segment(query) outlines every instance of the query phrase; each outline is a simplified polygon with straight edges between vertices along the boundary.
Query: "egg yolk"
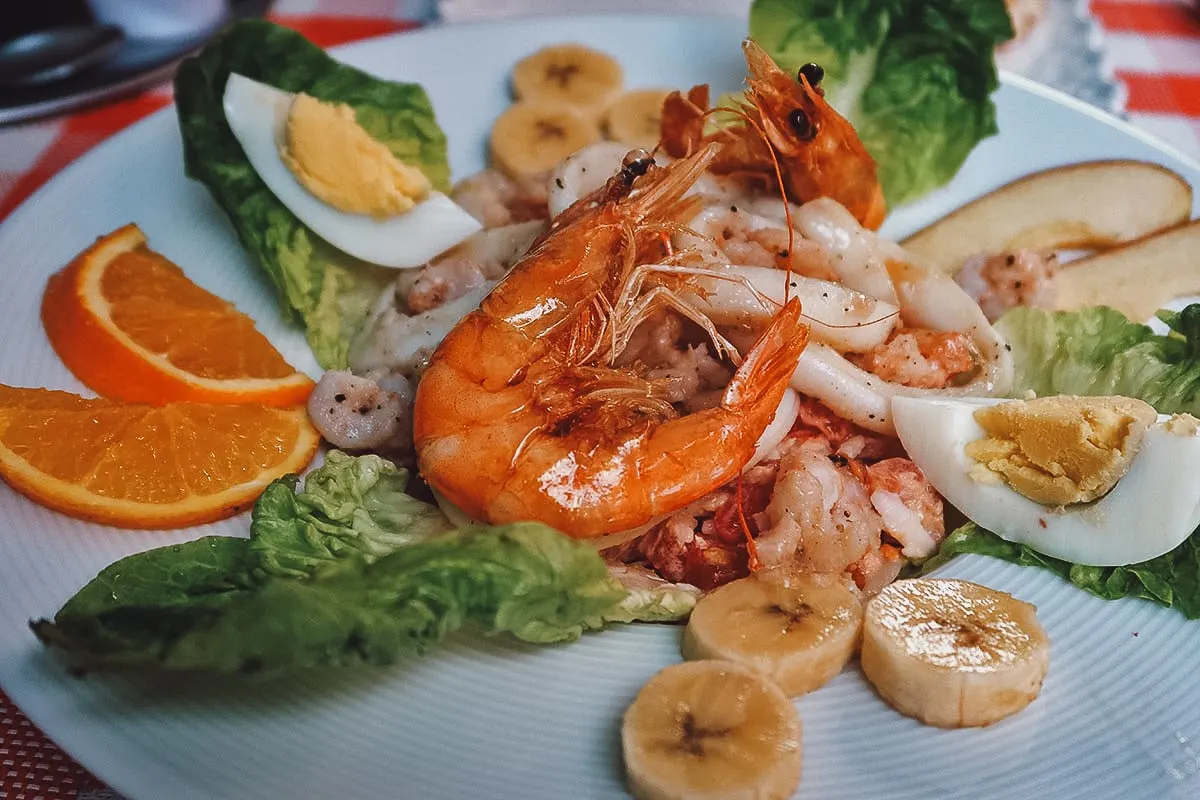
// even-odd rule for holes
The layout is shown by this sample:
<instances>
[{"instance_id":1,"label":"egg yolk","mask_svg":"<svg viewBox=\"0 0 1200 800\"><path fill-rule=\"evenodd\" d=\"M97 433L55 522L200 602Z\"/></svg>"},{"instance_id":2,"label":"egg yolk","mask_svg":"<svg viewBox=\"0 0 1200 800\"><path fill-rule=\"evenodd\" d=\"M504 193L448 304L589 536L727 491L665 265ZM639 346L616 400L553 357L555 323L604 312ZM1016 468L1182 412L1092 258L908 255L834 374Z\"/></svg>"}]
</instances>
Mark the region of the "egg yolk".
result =
<instances>
[{"instance_id":1,"label":"egg yolk","mask_svg":"<svg viewBox=\"0 0 1200 800\"><path fill-rule=\"evenodd\" d=\"M289 109L285 141L281 149L280 157L300 184L322 201L342 211L384 217L406 212L429 193L432 185L421 171L398 160L385 145L371 137L357 122L354 110L347 105L327 103L305 94L297 94Z\"/></svg>"},{"instance_id":2,"label":"egg yolk","mask_svg":"<svg viewBox=\"0 0 1200 800\"><path fill-rule=\"evenodd\" d=\"M971 472L976 480L1001 478L1022 495L1044 505L1062 506L1095 500L1108 492L1127 472L1147 430L1158 418L1153 408L1142 401L1123 397L1086 397L1058 396L1026 400L1017 400L975 410L974 417L988 437L966 444L966 454L985 469Z\"/></svg>"}]
</instances>

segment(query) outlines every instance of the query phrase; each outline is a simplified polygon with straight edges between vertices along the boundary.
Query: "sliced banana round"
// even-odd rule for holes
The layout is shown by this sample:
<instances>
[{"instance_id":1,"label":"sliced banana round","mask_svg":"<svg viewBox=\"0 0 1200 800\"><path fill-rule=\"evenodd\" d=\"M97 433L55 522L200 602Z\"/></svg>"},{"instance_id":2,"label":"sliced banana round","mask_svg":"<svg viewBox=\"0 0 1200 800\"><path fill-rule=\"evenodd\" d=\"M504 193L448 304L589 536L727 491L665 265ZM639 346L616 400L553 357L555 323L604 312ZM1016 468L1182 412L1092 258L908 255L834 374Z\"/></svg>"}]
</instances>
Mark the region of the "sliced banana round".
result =
<instances>
[{"instance_id":1,"label":"sliced banana round","mask_svg":"<svg viewBox=\"0 0 1200 800\"><path fill-rule=\"evenodd\" d=\"M490 150L495 165L514 178L532 178L542 176L568 156L600 138L598 126L592 121L566 107L555 107L532 103L518 102L509 107L494 123L490 137Z\"/></svg>"},{"instance_id":2,"label":"sliced banana round","mask_svg":"<svg viewBox=\"0 0 1200 800\"><path fill-rule=\"evenodd\" d=\"M772 800L790 797L800 781L802 756L800 719L794 706L778 687L754 670L728 661L693 661L670 666L657 673L641 690L623 717L622 747L630 792L642 800L694 800L705 798Z\"/></svg>"},{"instance_id":3,"label":"sliced banana round","mask_svg":"<svg viewBox=\"0 0 1200 800\"><path fill-rule=\"evenodd\" d=\"M682 648L686 659L727 659L747 666L774 680L787 695L795 697L815 690L837 675L858 649L864 610L858 593L841 576L801 573L789 570L767 570L724 585L699 600L687 623Z\"/></svg>"},{"instance_id":4,"label":"sliced banana round","mask_svg":"<svg viewBox=\"0 0 1200 800\"><path fill-rule=\"evenodd\" d=\"M627 91L611 103L605 115L604 126L608 138L635 147L639 147L651 150L657 146L660 136L663 102L671 90L648 88Z\"/></svg>"},{"instance_id":5,"label":"sliced banana round","mask_svg":"<svg viewBox=\"0 0 1200 800\"><path fill-rule=\"evenodd\" d=\"M1049 641L1033 606L1006 593L961 580L941 579L902 580L883 589L868 605L864 622L860 666L881 696L898 711L932 725L949 728L990 725L1025 708L1038 696L1049 665Z\"/></svg>"},{"instance_id":6,"label":"sliced banana round","mask_svg":"<svg viewBox=\"0 0 1200 800\"><path fill-rule=\"evenodd\" d=\"M518 100L558 106L572 106L598 117L621 92L623 85L623 73L619 62L606 54L579 44L567 43L544 48L521 60L515 65L512 75L513 91Z\"/></svg>"}]
</instances>

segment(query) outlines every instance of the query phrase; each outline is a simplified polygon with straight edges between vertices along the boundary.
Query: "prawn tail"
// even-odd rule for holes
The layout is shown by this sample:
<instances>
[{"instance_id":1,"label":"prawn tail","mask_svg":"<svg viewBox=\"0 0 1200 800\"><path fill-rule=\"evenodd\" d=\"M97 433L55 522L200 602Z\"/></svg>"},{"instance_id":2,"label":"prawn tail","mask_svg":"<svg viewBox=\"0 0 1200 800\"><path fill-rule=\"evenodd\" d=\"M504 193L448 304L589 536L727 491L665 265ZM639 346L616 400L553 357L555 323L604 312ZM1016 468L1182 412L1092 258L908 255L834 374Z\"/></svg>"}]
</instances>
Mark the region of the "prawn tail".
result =
<instances>
[{"instance_id":1,"label":"prawn tail","mask_svg":"<svg viewBox=\"0 0 1200 800\"><path fill-rule=\"evenodd\" d=\"M648 180L649 174L637 184L639 192L629 200L631 213L638 219L657 218L679 213L678 203L706 170L720 149L720 144L709 143L685 159L675 162L657 172L653 180Z\"/></svg>"},{"instance_id":2,"label":"prawn tail","mask_svg":"<svg viewBox=\"0 0 1200 800\"><path fill-rule=\"evenodd\" d=\"M704 127L708 104L709 91L707 85L697 85L692 88L686 97L678 91L674 91L664 100L660 125L660 137L659 146L674 158L685 158L699 147L704 135Z\"/></svg>"},{"instance_id":3,"label":"prawn tail","mask_svg":"<svg viewBox=\"0 0 1200 800\"><path fill-rule=\"evenodd\" d=\"M808 328L801 323L801 306L799 298L793 298L777 314L749 351L728 386L722 400L722 406L728 410L745 411L762 408L775 410L797 366L801 355L808 341Z\"/></svg>"}]
</instances>

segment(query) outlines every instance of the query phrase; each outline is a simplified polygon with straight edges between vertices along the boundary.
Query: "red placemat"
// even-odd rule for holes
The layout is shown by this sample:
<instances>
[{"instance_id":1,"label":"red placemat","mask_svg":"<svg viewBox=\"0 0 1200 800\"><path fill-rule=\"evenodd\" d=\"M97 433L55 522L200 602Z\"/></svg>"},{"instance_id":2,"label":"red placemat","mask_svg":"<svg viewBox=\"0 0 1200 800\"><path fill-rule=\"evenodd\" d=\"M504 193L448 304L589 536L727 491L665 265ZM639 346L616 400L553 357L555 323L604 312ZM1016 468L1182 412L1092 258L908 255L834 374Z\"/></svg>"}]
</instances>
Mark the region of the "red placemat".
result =
<instances>
[{"instance_id":1,"label":"red placemat","mask_svg":"<svg viewBox=\"0 0 1200 800\"><path fill-rule=\"evenodd\" d=\"M38 798L77 798L81 800L97 800L106 795L113 796L100 782L72 760L50 741L0 692L0 797L9 800L34 800Z\"/></svg>"}]
</instances>

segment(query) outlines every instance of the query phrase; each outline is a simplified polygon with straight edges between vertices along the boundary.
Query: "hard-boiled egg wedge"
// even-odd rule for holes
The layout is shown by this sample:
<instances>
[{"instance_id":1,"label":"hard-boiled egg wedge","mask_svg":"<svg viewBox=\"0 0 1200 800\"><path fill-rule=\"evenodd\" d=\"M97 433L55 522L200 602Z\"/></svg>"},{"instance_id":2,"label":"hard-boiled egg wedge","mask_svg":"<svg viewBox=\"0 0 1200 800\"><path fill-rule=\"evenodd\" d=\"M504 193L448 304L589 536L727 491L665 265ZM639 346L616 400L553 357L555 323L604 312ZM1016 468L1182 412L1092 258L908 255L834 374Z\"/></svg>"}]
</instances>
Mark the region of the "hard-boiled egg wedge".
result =
<instances>
[{"instance_id":1,"label":"hard-boiled egg wedge","mask_svg":"<svg viewBox=\"0 0 1200 800\"><path fill-rule=\"evenodd\" d=\"M1012 542L1022 543L1044 554L1080 564L1099 566L1129 565L1162 555L1179 545L1200 523L1200 434L1193 420L1160 415L1147 431L1127 471L1106 494L1095 501L1055 507L1032 501L1001 481L978 480L980 464L966 453L967 444L988 437L974 416L976 409L1006 401L990 399L939 399L896 397L893 402L893 416L899 438L911 458L945 499L977 524Z\"/></svg>"},{"instance_id":2,"label":"hard-boiled egg wedge","mask_svg":"<svg viewBox=\"0 0 1200 800\"><path fill-rule=\"evenodd\" d=\"M443 194L431 191L408 210L391 216L381 217L343 211L323 201L307 190L292 173L281 157L281 145L285 140L289 111L296 96L236 74L231 74L226 85L223 101L224 112L230 127L255 171L276 197L302 222L324 240L351 256L382 266L403 268L419 266L481 229L477 221ZM335 148L339 143L334 139L328 145Z\"/></svg>"}]
</instances>

